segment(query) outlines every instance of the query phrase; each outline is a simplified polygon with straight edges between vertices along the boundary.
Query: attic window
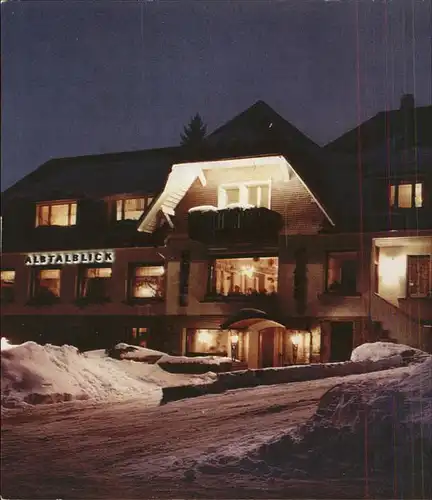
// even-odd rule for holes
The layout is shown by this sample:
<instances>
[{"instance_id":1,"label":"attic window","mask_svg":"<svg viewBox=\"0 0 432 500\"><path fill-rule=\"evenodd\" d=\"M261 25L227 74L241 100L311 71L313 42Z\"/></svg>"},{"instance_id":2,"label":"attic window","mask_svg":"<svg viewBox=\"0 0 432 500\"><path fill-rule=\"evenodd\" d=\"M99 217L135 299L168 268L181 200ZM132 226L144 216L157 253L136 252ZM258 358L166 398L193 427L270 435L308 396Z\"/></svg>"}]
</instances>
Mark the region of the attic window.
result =
<instances>
[{"instance_id":1,"label":"attic window","mask_svg":"<svg viewBox=\"0 0 432 500\"><path fill-rule=\"evenodd\" d=\"M219 189L219 197L218 202L219 208L224 208L233 204L248 205L252 205L256 207L261 207L270 208L270 190L271 192L270 182L252 182L250 183L245 183L221 186Z\"/></svg>"},{"instance_id":2,"label":"attic window","mask_svg":"<svg viewBox=\"0 0 432 500\"><path fill-rule=\"evenodd\" d=\"M39 204L36 207L36 227L41 226L71 226L76 225L77 202L69 202L67 203L61 203Z\"/></svg>"},{"instance_id":3,"label":"attic window","mask_svg":"<svg viewBox=\"0 0 432 500\"><path fill-rule=\"evenodd\" d=\"M116 205L116 221L127 220L137 220L140 218L144 211L151 203L153 198L149 197L142 197L138 198L128 198L117 200Z\"/></svg>"}]
</instances>

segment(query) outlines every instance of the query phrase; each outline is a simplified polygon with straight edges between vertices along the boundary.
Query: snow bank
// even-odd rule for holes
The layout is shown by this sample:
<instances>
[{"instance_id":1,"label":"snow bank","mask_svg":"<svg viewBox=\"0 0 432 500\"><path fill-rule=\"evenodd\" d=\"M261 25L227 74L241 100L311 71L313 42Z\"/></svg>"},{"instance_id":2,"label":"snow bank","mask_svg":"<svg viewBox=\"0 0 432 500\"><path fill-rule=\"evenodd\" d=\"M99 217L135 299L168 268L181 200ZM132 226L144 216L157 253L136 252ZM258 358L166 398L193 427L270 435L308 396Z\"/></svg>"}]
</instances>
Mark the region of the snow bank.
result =
<instances>
[{"instance_id":1,"label":"snow bank","mask_svg":"<svg viewBox=\"0 0 432 500\"><path fill-rule=\"evenodd\" d=\"M225 455L197 467L203 473L255 475L292 480L312 480L365 479L393 490L394 498L431 498L432 488L432 476L426 470L432 470L432 356L410 367L404 372L389 371L387 377L372 381L364 377L358 382L340 384L331 389L321 398L315 416L305 424L287 430L286 434L263 445L239 458Z\"/></svg>"},{"instance_id":2,"label":"snow bank","mask_svg":"<svg viewBox=\"0 0 432 500\"><path fill-rule=\"evenodd\" d=\"M333 363L287 366L287 367L246 370L222 373L218 373L216 380L210 384L190 387L163 387L163 403L213 393L220 393L234 389L253 387L260 385L267 385L297 382L366 373L394 368L402 366L403 362L401 356L392 356L392 357L375 361L351 362L352 361Z\"/></svg>"},{"instance_id":3,"label":"snow bank","mask_svg":"<svg viewBox=\"0 0 432 500\"><path fill-rule=\"evenodd\" d=\"M406 345L386 342L376 342L372 343L366 343L361 345L354 349L351 355L351 361L355 362L372 361L377 361L381 359L384 359L399 355L405 360L414 361L417 359L422 359L428 355L424 352Z\"/></svg>"},{"instance_id":4,"label":"snow bank","mask_svg":"<svg viewBox=\"0 0 432 500\"><path fill-rule=\"evenodd\" d=\"M1 403L3 407L25 406L27 404L44 404L75 400L105 400L138 398L151 406L159 405L162 395L162 387L166 385L172 386L178 384L200 384L207 383L215 378L214 373L203 376L175 376L166 372L160 366L112 359L100 350L82 354L74 347L66 345L60 347L47 344L42 346L32 342L28 342L2 351L1 368Z\"/></svg>"}]
</instances>

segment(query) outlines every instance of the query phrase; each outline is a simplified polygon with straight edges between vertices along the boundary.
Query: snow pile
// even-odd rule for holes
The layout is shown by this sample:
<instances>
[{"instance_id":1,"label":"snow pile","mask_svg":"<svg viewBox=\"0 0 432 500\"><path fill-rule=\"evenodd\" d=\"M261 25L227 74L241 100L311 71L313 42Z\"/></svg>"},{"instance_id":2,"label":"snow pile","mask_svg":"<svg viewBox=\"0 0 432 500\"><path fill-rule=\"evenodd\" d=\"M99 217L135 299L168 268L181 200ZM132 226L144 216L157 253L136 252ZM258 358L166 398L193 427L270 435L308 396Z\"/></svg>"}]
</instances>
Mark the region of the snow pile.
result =
<instances>
[{"instance_id":1,"label":"snow pile","mask_svg":"<svg viewBox=\"0 0 432 500\"><path fill-rule=\"evenodd\" d=\"M210 356L198 356L194 357L180 356L172 356L166 354L159 359L158 364L190 364L211 365L232 364L232 359L227 357L208 355Z\"/></svg>"},{"instance_id":2,"label":"snow pile","mask_svg":"<svg viewBox=\"0 0 432 500\"><path fill-rule=\"evenodd\" d=\"M2 350L1 369L1 407L25 406L25 404L44 404L75 400L104 400L137 398L152 406L158 405L162 397L162 387L166 386L207 383L215 378L214 373L203 376L176 376L166 372L157 365L149 365L126 360L122 361L108 358L102 350L82 354L74 347L66 345L60 347L48 344L44 346L29 342Z\"/></svg>"},{"instance_id":3,"label":"snow pile","mask_svg":"<svg viewBox=\"0 0 432 500\"><path fill-rule=\"evenodd\" d=\"M146 348L140 346L136 346L124 343L120 343L116 345L109 352L110 356L116 359L123 359L139 361L148 362L155 362L167 353L159 351Z\"/></svg>"},{"instance_id":4,"label":"snow pile","mask_svg":"<svg viewBox=\"0 0 432 500\"><path fill-rule=\"evenodd\" d=\"M217 212L218 210L218 208L214 206L210 205L200 205L202 206L197 206L193 207L188 210L188 213L199 212Z\"/></svg>"},{"instance_id":5,"label":"snow pile","mask_svg":"<svg viewBox=\"0 0 432 500\"><path fill-rule=\"evenodd\" d=\"M401 356L403 360L407 360L412 361L421 360L428 354L422 351L403 344L396 344L388 342L376 342L372 343L366 343L361 345L354 349L351 355L351 361L355 362L372 361L376 361L396 356Z\"/></svg>"},{"instance_id":6,"label":"snow pile","mask_svg":"<svg viewBox=\"0 0 432 500\"><path fill-rule=\"evenodd\" d=\"M7 350L14 347L5 337L1 337L1 351Z\"/></svg>"},{"instance_id":7,"label":"snow pile","mask_svg":"<svg viewBox=\"0 0 432 500\"><path fill-rule=\"evenodd\" d=\"M386 378L372 381L362 377L362 382L340 384L328 391L321 399L315 416L305 424L295 428L288 429L285 435L267 443L240 458L224 456L198 467L201 472L228 474L266 475L270 478L317 480L358 479L366 477L377 484L381 483L397 490L396 499L408 494L417 498L429 498L432 491L431 475L427 471L432 469L432 357L429 356L424 362L407 368L405 372L389 371Z\"/></svg>"}]
</instances>

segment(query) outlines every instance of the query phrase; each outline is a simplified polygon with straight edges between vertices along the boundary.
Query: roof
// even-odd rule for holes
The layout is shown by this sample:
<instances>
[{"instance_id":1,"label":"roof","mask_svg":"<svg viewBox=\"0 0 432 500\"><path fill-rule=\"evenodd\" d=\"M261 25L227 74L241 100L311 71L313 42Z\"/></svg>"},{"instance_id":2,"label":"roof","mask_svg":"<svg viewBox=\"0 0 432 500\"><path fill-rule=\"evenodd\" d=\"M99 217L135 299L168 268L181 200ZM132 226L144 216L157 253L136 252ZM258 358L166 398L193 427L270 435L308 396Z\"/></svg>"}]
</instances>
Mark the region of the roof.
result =
<instances>
[{"instance_id":1,"label":"roof","mask_svg":"<svg viewBox=\"0 0 432 500\"><path fill-rule=\"evenodd\" d=\"M54 159L49 161L5 191L2 201L6 202L12 199L23 198L35 201L90 197L104 197L117 194L147 193L152 194L161 193L173 165L190 161L203 161L273 155L282 155L290 163L321 205L325 207L332 219L337 211L337 207L333 206L335 185L330 174L332 163L325 160L325 154L321 148L262 101L259 101L208 135L203 149L198 152L184 147L172 147L139 151Z\"/></svg>"},{"instance_id":2,"label":"roof","mask_svg":"<svg viewBox=\"0 0 432 500\"><path fill-rule=\"evenodd\" d=\"M352 155L357 153L357 144L360 143L362 151L375 149L383 145L387 145L394 149L398 149L403 148L410 134L417 144L422 147L432 147L432 105L429 106L417 107L410 109L401 108L396 110L386 111L381 111L368 120L362 123L333 141L326 145L324 149L333 152L347 153Z\"/></svg>"},{"instance_id":3,"label":"roof","mask_svg":"<svg viewBox=\"0 0 432 500\"><path fill-rule=\"evenodd\" d=\"M117 194L138 192L143 193L156 193L162 189L172 164L179 158L181 147L171 147L138 151L53 159L47 162L6 190L3 195L5 202L15 198L22 198L34 200L44 200L91 197L102 197Z\"/></svg>"}]
</instances>

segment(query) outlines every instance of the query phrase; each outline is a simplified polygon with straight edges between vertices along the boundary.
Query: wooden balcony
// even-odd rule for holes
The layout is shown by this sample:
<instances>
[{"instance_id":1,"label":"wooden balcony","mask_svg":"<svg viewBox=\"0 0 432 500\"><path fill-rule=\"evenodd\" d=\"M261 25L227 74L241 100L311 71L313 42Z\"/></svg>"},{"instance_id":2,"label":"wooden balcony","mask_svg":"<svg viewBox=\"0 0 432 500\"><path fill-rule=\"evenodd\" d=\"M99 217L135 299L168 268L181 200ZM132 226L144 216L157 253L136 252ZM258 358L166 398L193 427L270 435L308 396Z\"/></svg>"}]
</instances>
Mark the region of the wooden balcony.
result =
<instances>
[{"instance_id":1,"label":"wooden balcony","mask_svg":"<svg viewBox=\"0 0 432 500\"><path fill-rule=\"evenodd\" d=\"M279 213L263 207L256 207L247 209L239 208L230 208L217 210L199 211L200 210L190 212L188 216L188 225L189 237L194 240L209 244L211 243L230 242L234 243L245 242L249 243L258 242L277 242L279 232L283 225L282 217Z\"/></svg>"}]
</instances>

